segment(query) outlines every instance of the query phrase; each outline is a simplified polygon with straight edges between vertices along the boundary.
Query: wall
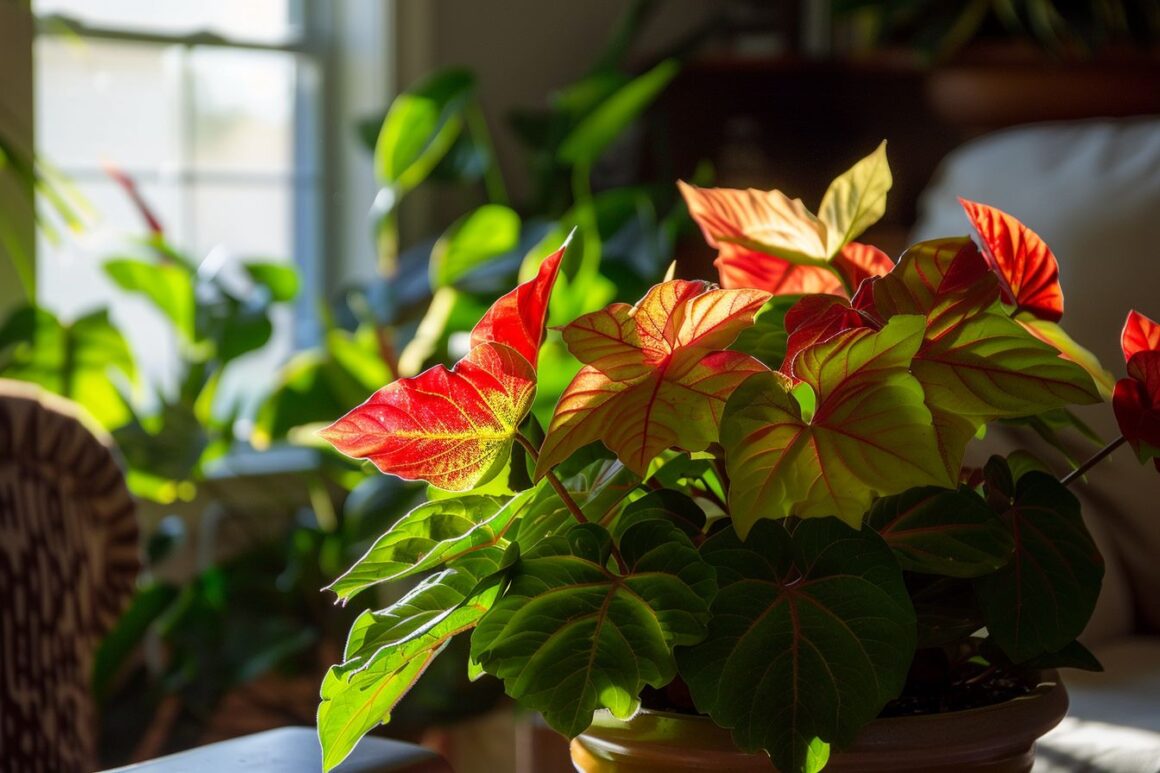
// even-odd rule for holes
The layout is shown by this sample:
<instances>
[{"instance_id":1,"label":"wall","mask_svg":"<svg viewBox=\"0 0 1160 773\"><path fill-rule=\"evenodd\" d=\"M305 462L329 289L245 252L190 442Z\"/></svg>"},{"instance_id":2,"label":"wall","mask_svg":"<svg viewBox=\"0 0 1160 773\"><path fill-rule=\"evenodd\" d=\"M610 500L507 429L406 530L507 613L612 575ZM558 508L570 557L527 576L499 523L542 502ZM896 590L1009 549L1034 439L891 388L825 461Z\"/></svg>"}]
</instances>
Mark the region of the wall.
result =
<instances>
[{"instance_id":1,"label":"wall","mask_svg":"<svg viewBox=\"0 0 1160 773\"><path fill-rule=\"evenodd\" d=\"M25 3L8 0L0 0L0 129L8 139L25 148L31 147L32 131L32 89L31 16ZM0 170L0 224L13 230L13 237L24 255L33 256L34 232L27 202L28 192L15 182L9 172ZM4 245L0 243L0 321L24 298L13 258Z\"/></svg>"},{"instance_id":2,"label":"wall","mask_svg":"<svg viewBox=\"0 0 1160 773\"><path fill-rule=\"evenodd\" d=\"M506 125L507 115L514 107L533 107L544 104L552 91L582 76L599 56L628 4L625 0L585 0L581 2L544 2L540 0L504 0L500 2L480 2L476 0L435 0L412 2L396 2L397 55L396 64L397 84L402 88L436 69L454 65L465 66L477 74L485 110L511 194L517 200L529 189L518 142ZM633 53L638 59L666 49L717 10L715 4L701 0L665 0L650 21ZM404 235L429 233L463 208L443 197L435 201L418 201L404 217Z\"/></svg>"}]
</instances>

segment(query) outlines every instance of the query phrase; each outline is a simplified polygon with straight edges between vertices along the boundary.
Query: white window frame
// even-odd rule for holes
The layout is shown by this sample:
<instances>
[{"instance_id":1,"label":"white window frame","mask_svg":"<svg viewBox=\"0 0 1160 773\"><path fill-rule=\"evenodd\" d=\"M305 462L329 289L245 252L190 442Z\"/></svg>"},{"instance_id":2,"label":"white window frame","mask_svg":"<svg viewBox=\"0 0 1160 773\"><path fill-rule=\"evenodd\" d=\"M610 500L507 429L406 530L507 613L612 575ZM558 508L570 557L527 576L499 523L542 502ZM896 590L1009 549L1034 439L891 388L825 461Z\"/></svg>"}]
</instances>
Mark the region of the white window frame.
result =
<instances>
[{"instance_id":1,"label":"white window frame","mask_svg":"<svg viewBox=\"0 0 1160 773\"><path fill-rule=\"evenodd\" d=\"M350 282L364 280L374 275L375 256L367 212L377 190L369 155L359 141L354 127L357 121L384 109L395 91L397 7L395 0L294 0L303 31L298 39L281 46L200 35L161 35L83 26L85 34L123 39L195 45L227 45L244 48L288 50L314 59L320 79L311 130L320 195L309 213L295 213L295 262L302 273L303 289L296 315L296 345L305 346L317 341L317 301L325 299ZM22 147L34 149L34 42L36 34L52 34L38 28L28 0L0 0L0 118L7 133ZM0 317L25 301L11 260L0 260ZM27 255L35 255L35 232L32 222L21 223L20 234ZM25 193L6 182L0 173L0 206ZM11 125L10 117L18 117L20 125Z\"/></svg>"}]
</instances>

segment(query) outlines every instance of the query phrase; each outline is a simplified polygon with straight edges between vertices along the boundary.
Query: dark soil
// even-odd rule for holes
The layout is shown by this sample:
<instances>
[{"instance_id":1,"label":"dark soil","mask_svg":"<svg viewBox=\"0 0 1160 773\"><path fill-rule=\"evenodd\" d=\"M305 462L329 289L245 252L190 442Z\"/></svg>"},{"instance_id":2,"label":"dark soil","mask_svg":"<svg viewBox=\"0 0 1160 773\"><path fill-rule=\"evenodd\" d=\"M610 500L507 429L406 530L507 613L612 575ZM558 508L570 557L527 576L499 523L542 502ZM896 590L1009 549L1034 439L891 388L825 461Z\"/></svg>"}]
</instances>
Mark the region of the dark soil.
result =
<instances>
[{"instance_id":1,"label":"dark soil","mask_svg":"<svg viewBox=\"0 0 1160 773\"><path fill-rule=\"evenodd\" d=\"M950 674L943 674L944 678L930 681L915 677L914 669L902 695L885 706L879 717L897 717L940 713L978 708L1003 702L1030 693L1036 685L1020 673L1007 672L972 663L957 664ZM642 706L647 709L695 715L699 713L694 707L687 687L679 677L660 691L647 686L641 694Z\"/></svg>"},{"instance_id":2,"label":"dark soil","mask_svg":"<svg viewBox=\"0 0 1160 773\"><path fill-rule=\"evenodd\" d=\"M997 704L1029 693L1035 688L1018 675L1006 674L1001 672L985 673L984 668L979 666L979 674L966 680L946 685L936 693L905 694L886 704L879 717L897 717L967 710Z\"/></svg>"}]
</instances>

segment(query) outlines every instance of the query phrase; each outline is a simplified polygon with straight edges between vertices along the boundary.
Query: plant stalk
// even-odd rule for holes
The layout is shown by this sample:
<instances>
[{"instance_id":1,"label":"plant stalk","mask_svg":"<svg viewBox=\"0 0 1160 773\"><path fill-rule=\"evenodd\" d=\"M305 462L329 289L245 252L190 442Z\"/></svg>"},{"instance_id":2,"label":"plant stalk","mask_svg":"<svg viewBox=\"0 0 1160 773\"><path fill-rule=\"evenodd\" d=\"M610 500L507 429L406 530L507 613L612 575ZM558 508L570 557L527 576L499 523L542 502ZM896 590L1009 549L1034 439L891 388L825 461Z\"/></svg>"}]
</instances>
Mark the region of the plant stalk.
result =
<instances>
[{"instance_id":1,"label":"plant stalk","mask_svg":"<svg viewBox=\"0 0 1160 773\"><path fill-rule=\"evenodd\" d=\"M589 522L587 518L571 495L563 485L553 470L549 469L546 473L547 479L566 506L574 519L583 524ZM521 433L517 431L515 438L530 456L534 462L538 462L539 452L531 440Z\"/></svg>"},{"instance_id":2,"label":"plant stalk","mask_svg":"<svg viewBox=\"0 0 1160 773\"><path fill-rule=\"evenodd\" d=\"M1113 452L1121 445L1126 442L1126 438L1122 435L1117 438L1108 444L1077 468L1060 479L1061 484L1068 487L1073 481L1081 477L1089 470Z\"/></svg>"},{"instance_id":3,"label":"plant stalk","mask_svg":"<svg viewBox=\"0 0 1160 773\"><path fill-rule=\"evenodd\" d=\"M552 469L546 471L546 477L550 484L564 503L573 517L578 523L584 524L591 523L584 514L574 499L564 486ZM535 462L539 460L539 451L531 441L521 433L517 432L515 438ZM618 567L622 574L628 574L628 567L616 545L612 544L611 553Z\"/></svg>"}]
</instances>

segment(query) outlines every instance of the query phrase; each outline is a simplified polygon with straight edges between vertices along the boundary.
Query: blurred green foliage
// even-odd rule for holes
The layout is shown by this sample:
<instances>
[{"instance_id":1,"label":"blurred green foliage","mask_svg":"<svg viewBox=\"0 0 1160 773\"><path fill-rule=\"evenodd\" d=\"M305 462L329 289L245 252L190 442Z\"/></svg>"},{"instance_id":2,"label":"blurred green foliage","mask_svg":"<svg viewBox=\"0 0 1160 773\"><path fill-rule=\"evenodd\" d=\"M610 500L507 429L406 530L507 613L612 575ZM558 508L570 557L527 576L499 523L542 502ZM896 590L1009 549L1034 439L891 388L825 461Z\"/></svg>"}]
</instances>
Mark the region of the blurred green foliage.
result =
<instances>
[{"instance_id":1,"label":"blurred green foliage","mask_svg":"<svg viewBox=\"0 0 1160 773\"><path fill-rule=\"evenodd\" d=\"M312 430L341 416L391 380L457 358L456 347L494 298L525 278L576 229L553 299L551 325L601 307L614 298L635 299L666 271L678 233L691 227L666 167L656 173L661 185L603 186L599 170L607 157L641 152L633 130L678 71L681 52L636 75L626 63L631 44L659 1L636 0L592 71L551 96L546 107L510 116L533 183L526 201L510 200L473 74L460 68L438 72L396 97L385 114L360 124L380 189L371 210L379 271L374 281L342 289L333 304L318 302L322 330L318 346L297 353L272 379L268 393L249 417L243 401L219 389L226 374L243 358L269 344L276 308L295 301L301 288L291 265L243 261L231 274L176 250L128 178L113 172L140 210L149 233L130 254L110 256L102 268L118 289L149 304L167 327L178 352L176 388L149 387L133 351L104 308L69 321L31 303L0 323L0 376L30 381L82 404L114 436L125 461L129 486L138 497L164 506L202 494L198 504L219 512L206 472L240 447L262 450L285 444L315 447L314 468L296 475L310 492L292 525L280 537L252 539L227 560L187 544L182 519L170 515L149 539L149 561L136 598L97 656L94 683L114 745L105 762L122 762L158 715L161 704L176 698L181 709L164 730L166 750L191 745L227 692L257 677L270 673L319 675L333 660L355 616L376 599L336 608L319 590L362 554L374 538L428 494L423 487L386 477L319 445ZM429 679L396 714L395 727L447 719L491 707L501 693L491 679L468 684L461 660L443 657L444 680ZM473 192L478 203L432 240L400 246L397 216L411 194L422 187L453 187ZM536 413L546 421L560 393L579 367L553 331L543 351ZM192 579L180 584L159 579L152 569L178 550L201 553ZM245 516L223 516L244 531Z\"/></svg>"}]
</instances>

